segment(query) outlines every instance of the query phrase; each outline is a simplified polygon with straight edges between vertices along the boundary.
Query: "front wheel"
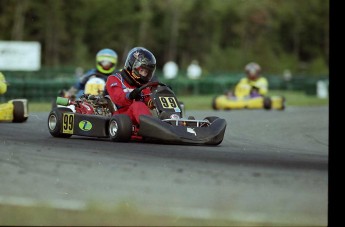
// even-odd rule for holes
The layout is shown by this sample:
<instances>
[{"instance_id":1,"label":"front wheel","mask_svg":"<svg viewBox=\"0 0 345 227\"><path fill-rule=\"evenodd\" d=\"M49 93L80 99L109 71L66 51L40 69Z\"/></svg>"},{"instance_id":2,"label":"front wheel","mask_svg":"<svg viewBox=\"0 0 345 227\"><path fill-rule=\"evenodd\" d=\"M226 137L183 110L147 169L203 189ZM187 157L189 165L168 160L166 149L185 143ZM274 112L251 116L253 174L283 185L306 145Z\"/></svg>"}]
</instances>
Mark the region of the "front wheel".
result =
<instances>
[{"instance_id":1,"label":"front wheel","mask_svg":"<svg viewBox=\"0 0 345 227\"><path fill-rule=\"evenodd\" d=\"M110 140L116 142L126 142L130 141L132 133L132 123L129 116L124 114L119 114L111 117L109 121L109 128L108 126L109 136Z\"/></svg>"},{"instance_id":2,"label":"front wheel","mask_svg":"<svg viewBox=\"0 0 345 227\"><path fill-rule=\"evenodd\" d=\"M48 129L50 134L55 137L64 138L68 138L72 136L72 134L67 134L62 132L63 113L66 112L72 112L72 110L68 108L55 108L49 113L48 120Z\"/></svg>"}]
</instances>

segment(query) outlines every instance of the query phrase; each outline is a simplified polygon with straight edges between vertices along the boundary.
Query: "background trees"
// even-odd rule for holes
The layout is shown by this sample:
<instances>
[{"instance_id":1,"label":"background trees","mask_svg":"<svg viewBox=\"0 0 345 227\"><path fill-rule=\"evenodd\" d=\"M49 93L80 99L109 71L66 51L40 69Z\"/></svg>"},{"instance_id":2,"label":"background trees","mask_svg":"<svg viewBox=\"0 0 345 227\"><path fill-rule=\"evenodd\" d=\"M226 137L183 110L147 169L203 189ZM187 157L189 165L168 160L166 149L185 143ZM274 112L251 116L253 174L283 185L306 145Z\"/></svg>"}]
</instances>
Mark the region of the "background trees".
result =
<instances>
[{"instance_id":1,"label":"background trees","mask_svg":"<svg viewBox=\"0 0 345 227\"><path fill-rule=\"evenodd\" d=\"M329 0L261 0L257 1L245 0L83 0L0 0L0 40L10 40L39 41L42 45L42 65L47 66L81 66L87 68L93 67L95 54L99 49L107 47L112 48L118 52L122 65L125 59L127 51L135 46L143 46L153 51L157 58L160 69L167 60L175 60L183 70L193 59L197 59L206 73L242 71L244 65L250 61L258 61L266 71L272 73L281 73L285 68L297 73L328 74L329 52Z\"/></svg>"}]
</instances>

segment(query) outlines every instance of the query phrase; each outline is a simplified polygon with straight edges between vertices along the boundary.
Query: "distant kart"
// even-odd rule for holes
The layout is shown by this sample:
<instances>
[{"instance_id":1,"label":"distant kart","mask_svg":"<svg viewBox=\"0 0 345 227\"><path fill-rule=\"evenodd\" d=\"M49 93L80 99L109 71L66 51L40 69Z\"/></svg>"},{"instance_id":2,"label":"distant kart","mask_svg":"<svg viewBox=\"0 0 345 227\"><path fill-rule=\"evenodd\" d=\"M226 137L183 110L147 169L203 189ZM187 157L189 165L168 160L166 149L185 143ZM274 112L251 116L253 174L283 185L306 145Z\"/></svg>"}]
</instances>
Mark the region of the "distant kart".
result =
<instances>
[{"instance_id":1,"label":"distant kart","mask_svg":"<svg viewBox=\"0 0 345 227\"><path fill-rule=\"evenodd\" d=\"M152 91L150 95L154 105L151 116L144 115L140 116L140 125L133 125L128 115L122 114L118 114L116 104L113 103L108 96L100 95L96 96L92 95L86 95L73 101L65 98L58 97L57 102L58 106L49 113L48 120L48 128L51 135L57 137L67 138L73 135L85 136L103 138L110 138L111 141L120 142L139 141L172 144L209 145L218 145L222 142L227 124L224 119L214 116L205 117L204 119L197 120L193 117L184 118L180 104L172 90L166 84L155 81L141 87L140 90L150 87Z\"/></svg>"},{"instance_id":2,"label":"distant kart","mask_svg":"<svg viewBox=\"0 0 345 227\"><path fill-rule=\"evenodd\" d=\"M14 122L18 123L25 122L28 118L28 103L27 99L14 99L12 100L11 100L6 103L0 104L0 122Z\"/></svg>"},{"instance_id":3,"label":"distant kart","mask_svg":"<svg viewBox=\"0 0 345 227\"><path fill-rule=\"evenodd\" d=\"M105 87L105 81L107 80L107 76L103 74L99 73L94 73L93 75L89 77L85 84L85 86L84 93L90 95L98 95L102 93L104 91ZM66 89L63 89L58 92L58 96L60 97L67 98L71 100L75 100L76 98L76 94L72 93L74 94L69 93ZM56 99L52 100L52 109L56 107L57 107ZM77 93L80 91L73 91Z\"/></svg>"},{"instance_id":4,"label":"distant kart","mask_svg":"<svg viewBox=\"0 0 345 227\"><path fill-rule=\"evenodd\" d=\"M269 96L263 97L264 96L256 97L239 97L241 98L234 97L230 97L226 95L220 95L213 98L212 103L212 108L215 110L223 110L246 109L264 109L268 110L272 109L283 110L285 109L285 98L282 96L275 96L267 97Z\"/></svg>"}]
</instances>

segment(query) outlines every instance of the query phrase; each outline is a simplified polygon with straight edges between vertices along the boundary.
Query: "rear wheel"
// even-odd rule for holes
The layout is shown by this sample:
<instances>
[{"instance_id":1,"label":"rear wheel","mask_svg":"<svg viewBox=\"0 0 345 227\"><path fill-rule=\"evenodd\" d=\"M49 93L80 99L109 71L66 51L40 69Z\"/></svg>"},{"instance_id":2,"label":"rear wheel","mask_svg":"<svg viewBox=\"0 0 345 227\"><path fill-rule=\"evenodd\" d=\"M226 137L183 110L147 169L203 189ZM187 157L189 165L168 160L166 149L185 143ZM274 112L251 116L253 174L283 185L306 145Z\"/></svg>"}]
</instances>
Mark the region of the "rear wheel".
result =
<instances>
[{"instance_id":1,"label":"rear wheel","mask_svg":"<svg viewBox=\"0 0 345 227\"><path fill-rule=\"evenodd\" d=\"M272 108L272 101L270 97L264 97L263 103L264 109L269 110Z\"/></svg>"},{"instance_id":2,"label":"rear wheel","mask_svg":"<svg viewBox=\"0 0 345 227\"><path fill-rule=\"evenodd\" d=\"M212 101L212 109L214 110L218 110L216 105L216 101L217 97L214 97Z\"/></svg>"},{"instance_id":3,"label":"rear wheel","mask_svg":"<svg viewBox=\"0 0 345 227\"><path fill-rule=\"evenodd\" d=\"M55 108L49 113L48 120L48 129L51 135L55 137L64 138L68 138L72 136L72 134L70 134L62 133L62 129L63 115L64 112L73 112L71 109L67 108Z\"/></svg>"},{"instance_id":4,"label":"rear wheel","mask_svg":"<svg viewBox=\"0 0 345 227\"><path fill-rule=\"evenodd\" d=\"M17 100L19 101L14 101L12 102L14 107L13 114L13 122L18 122L18 123L26 121L28 118L28 109L27 100Z\"/></svg>"},{"instance_id":5,"label":"rear wheel","mask_svg":"<svg viewBox=\"0 0 345 227\"><path fill-rule=\"evenodd\" d=\"M282 98L282 105L280 110L285 110L286 105L285 107L285 105L286 99L283 95L281 98Z\"/></svg>"},{"instance_id":6,"label":"rear wheel","mask_svg":"<svg viewBox=\"0 0 345 227\"><path fill-rule=\"evenodd\" d=\"M110 140L116 142L126 142L130 141L132 133L132 123L129 116L124 114L119 114L111 117L109 121L109 128L108 126L109 136Z\"/></svg>"}]
</instances>

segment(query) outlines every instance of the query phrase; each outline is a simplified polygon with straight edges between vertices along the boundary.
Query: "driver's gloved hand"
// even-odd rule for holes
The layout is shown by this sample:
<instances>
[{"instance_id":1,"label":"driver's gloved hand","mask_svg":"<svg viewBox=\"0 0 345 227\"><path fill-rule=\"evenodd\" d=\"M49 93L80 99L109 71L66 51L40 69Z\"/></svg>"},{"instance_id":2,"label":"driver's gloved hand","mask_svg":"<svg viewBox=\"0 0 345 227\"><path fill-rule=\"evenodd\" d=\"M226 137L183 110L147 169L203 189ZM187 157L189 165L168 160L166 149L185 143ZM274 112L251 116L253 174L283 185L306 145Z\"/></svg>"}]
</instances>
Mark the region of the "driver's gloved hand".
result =
<instances>
[{"instance_id":1,"label":"driver's gloved hand","mask_svg":"<svg viewBox=\"0 0 345 227\"><path fill-rule=\"evenodd\" d=\"M141 97L141 90L140 92L139 88L137 88L135 89L129 93L128 98L131 100L139 100Z\"/></svg>"}]
</instances>

